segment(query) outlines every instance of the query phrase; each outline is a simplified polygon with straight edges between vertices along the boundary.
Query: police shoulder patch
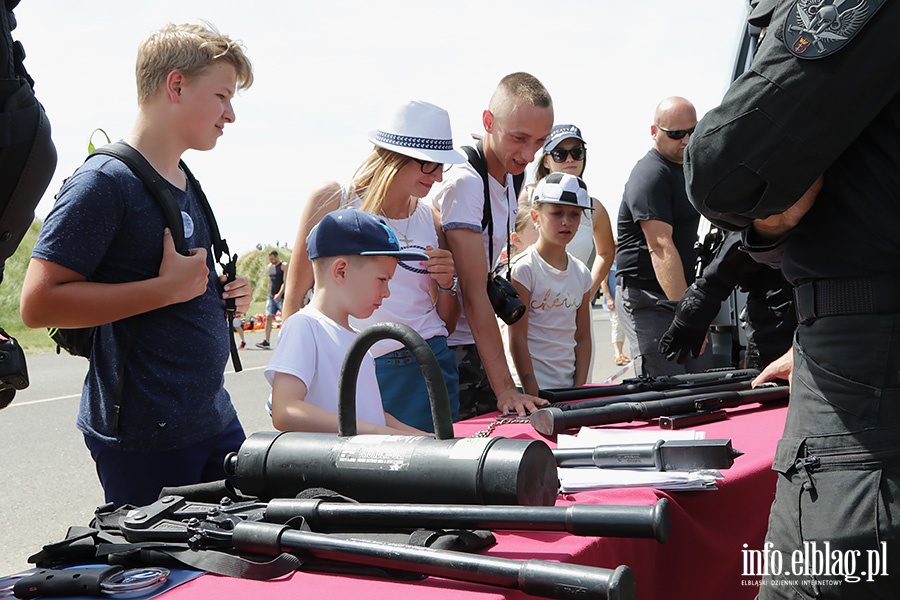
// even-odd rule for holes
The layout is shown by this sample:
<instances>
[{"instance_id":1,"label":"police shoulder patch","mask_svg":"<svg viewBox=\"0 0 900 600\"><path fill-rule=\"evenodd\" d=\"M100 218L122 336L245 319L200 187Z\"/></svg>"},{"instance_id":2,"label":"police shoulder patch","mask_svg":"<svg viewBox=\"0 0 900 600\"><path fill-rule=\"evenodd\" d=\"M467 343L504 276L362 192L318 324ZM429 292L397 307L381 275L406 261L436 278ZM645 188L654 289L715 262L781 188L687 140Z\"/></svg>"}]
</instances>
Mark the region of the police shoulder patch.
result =
<instances>
[{"instance_id":1,"label":"police shoulder patch","mask_svg":"<svg viewBox=\"0 0 900 600\"><path fill-rule=\"evenodd\" d=\"M783 38L785 46L793 55L803 59L819 59L835 53L847 44L862 28L887 0L797 0L789 10L783 26Z\"/></svg>"}]
</instances>

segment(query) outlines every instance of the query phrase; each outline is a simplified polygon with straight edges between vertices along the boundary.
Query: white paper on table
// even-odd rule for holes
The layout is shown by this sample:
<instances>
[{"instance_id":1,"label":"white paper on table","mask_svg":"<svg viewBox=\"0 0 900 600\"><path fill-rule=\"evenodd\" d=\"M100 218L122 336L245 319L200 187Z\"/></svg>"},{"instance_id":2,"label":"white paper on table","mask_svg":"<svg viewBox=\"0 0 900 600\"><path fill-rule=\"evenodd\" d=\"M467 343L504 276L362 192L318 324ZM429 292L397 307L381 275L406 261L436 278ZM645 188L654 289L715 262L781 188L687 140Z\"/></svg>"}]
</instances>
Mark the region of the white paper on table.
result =
<instances>
[{"instance_id":1,"label":"white paper on table","mask_svg":"<svg viewBox=\"0 0 900 600\"><path fill-rule=\"evenodd\" d=\"M558 469L561 492L570 493L593 489L632 487L650 487L667 490L707 490L716 489L715 480L722 475L715 470L693 471L657 471L653 468L631 469L607 469L595 467L566 467ZM705 439L705 432L690 430L603 430L583 427L576 436L562 434L557 437L557 447L562 448L592 448L603 445L641 444L654 443L659 440L682 440Z\"/></svg>"}]
</instances>

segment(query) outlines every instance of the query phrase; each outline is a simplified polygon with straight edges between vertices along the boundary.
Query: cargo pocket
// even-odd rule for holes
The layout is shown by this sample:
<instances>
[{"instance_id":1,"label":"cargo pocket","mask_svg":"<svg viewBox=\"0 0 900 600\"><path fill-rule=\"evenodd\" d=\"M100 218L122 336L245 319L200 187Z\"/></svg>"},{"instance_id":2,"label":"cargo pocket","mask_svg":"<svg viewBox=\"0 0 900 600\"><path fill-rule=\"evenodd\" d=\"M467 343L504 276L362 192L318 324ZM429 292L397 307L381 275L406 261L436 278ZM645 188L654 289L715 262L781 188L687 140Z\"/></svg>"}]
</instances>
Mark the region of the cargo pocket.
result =
<instances>
[{"instance_id":1,"label":"cargo pocket","mask_svg":"<svg viewBox=\"0 0 900 600\"><path fill-rule=\"evenodd\" d=\"M824 368L817 363L800 347L795 345L799 360L795 362L792 384L792 409L795 413L790 425L799 428L790 432L792 436L799 437L840 434L868 429L877 423L880 411L881 393L877 388L847 379Z\"/></svg>"},{"instance_id":2,"label":"cargo pocket","mask_svg":"<svg viewBox=\"0 0 900 600\"><path fill-rule=\"evenodd\" d=\"M808 447L809 440L787 438L779 442L772 468L780 474L775 504L770 519L768 540L780 551L785 565L791 564L794 571L781 577L793 581L795 591L805 598L832 597L828 595L855 584L868 567L869 552L880 552L882 541L894 540L893 525L897 520L891 500L895 491L884 476L885 461L896 463L900 448L888 445L877 451L858 447L817 449ZM828 581L840 581L839 585L827 585ZM892 553L888 551L888 558L894 564ZM884 564L884 573L890 572Z\"/></svg>"}]
</instances>

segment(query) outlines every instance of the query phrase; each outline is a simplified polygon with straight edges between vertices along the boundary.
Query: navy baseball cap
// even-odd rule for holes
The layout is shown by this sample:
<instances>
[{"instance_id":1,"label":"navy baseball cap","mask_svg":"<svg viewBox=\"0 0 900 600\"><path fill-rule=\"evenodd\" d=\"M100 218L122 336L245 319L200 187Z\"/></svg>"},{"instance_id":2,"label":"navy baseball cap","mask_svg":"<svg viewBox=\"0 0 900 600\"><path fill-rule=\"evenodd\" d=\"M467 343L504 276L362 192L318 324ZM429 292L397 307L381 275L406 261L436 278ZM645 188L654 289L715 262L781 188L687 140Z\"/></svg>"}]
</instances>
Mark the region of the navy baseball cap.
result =
<instances>
[{"instance_id":1,"label":"navy baseball cap","mask_svg":"<svg viewBox=\"0 0 900 600\"><path fill-rule=\"evenodd\" d=\"M577 139L583 143L585 143L579 128L571 124L560 124L553 127L543 146L543 152L548 153L555 149L558 144L563 140L573 138Z\"/></svg>"},{"instance_id":2,"label":"navy baseball cap","mask_svg":"<svg viewBox=\"0 0 900 600\"><path fill-rule=\"evenodd\" d=\"M425 253L409 250L401 250L396 234L383 220L369 213L352 208L339 210L329 213L313 228L307 238L307 251L310 260L323 257L351 255L370 256L392 256L402 261L425 260L430 259Z\"/></svg>"}]
</instances>

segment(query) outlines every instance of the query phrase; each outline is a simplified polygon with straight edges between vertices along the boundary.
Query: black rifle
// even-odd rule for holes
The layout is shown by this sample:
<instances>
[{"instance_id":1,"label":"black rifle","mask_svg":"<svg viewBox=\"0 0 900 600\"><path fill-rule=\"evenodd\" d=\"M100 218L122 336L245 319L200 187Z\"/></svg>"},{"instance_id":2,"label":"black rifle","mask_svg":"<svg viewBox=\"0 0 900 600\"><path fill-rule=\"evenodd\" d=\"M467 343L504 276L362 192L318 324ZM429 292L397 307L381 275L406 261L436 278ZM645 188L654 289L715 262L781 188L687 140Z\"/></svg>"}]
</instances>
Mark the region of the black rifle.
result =
<instances>
[{"instance_id":1,"label":"black rifle","mask_svg":"<svg viewBox=\"0 0 900 600\"><path fill-rule=\"evenodd\" d=\"M194 550L232 550L258 556L279 556L286 552L304 558L308 557L396 570L517 589L531 595L559 599L628 599L634 597L634 575L627 566L607 569L539 560L517 560L397 544L351 539L295 529L289 525L260 521L267 504L254 502L241 505L189 503L179 496L166 496L149 506L133 510L120 519L120 529L129 542L188 542ZM665 504L648 508L664 513Z\"/></svg>"},{"instance_id":2,"label":"black rifle","mask_svg":"<svg viewBox=\"0 0 900 600\"><path fill-rule=\"evenodd\" d=\"M754 389L741 391L727 391L708 393L643 402L622 402L596 408L564 411L557 407L542 408L531 414L530 421L535 430L544 435L553 436L572 428L630 422L636 420L649 420L662 416L680 415L709 411L710 407L737 406L754 403L768 403L786 400L789 394L788 386L764 384Z\"/></svg>"},{"instance_id":3,"label":"black rifle","mask_svg":"<svg viewBox=\"0 0 900 600\"><path fill-rule=\"evenodd\" d=\"M751 389L751 380L741 380L728 383L723 383L715 385L705 385L701 387L681 388L674 388L669 390L641 392L590 399L573 402L555 404L556 408L566 411L600 407L623 402L641 402L708 393L745 390Z\"/></svg>"},{"instance_id":4,"label":"black rifle","mask_svg":"<svg viewBox=\"0 0 900 600\"><path fill-rule=\"evenodd\" d=\"M623 380L621 384L611 385L585 386L570 388L551 388L539 390L539 397L555 402L605 397L642 392L671 390L676 388L685 389L701 388L705 386L716 385L741 381L750 381L760 374L758 369L741 369L739 370L723 370L681 375L650 377L644 376Z\"/></svg>"}]
</instances>

